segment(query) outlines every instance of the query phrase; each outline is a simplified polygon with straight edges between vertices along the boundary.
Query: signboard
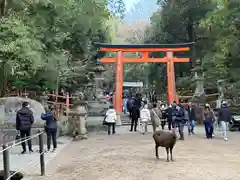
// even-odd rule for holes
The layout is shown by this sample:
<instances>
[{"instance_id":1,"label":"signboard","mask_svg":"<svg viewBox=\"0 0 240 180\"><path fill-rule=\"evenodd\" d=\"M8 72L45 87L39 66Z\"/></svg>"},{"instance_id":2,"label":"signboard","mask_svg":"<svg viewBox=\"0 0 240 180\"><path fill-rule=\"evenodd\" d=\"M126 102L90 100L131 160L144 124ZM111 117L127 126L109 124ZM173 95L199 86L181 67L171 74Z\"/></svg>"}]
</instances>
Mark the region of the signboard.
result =
<instances>
[{"instance_id":1,"label":"signboard","mask_svg":"<svg viewBox=\"0 0 240 180\"><path fill-rule=\"evenodd\" d=\"M123 87L143 87L143 82L124 82L123 85Z\"/></svg>"}]
</instances>

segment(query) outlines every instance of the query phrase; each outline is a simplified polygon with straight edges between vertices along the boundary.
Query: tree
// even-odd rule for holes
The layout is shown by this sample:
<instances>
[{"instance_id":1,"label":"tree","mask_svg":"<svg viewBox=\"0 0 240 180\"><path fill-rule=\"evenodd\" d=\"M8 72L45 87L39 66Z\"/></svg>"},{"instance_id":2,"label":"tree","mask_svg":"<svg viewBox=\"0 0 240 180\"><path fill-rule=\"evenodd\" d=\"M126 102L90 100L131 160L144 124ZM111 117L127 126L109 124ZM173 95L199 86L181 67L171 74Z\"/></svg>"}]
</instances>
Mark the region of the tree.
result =
<instances>
[{"instance_id":1,"label":"tree","mask_svg":"<svg viewBox=\"0 0 240 180\"><path fill-rule=\"evenodd\" d=\"M228 83L230 83L229 87L229 91L238 92L240 79L238 75L240 58L239 52L240 42L240 29L239 31L240 23L240 2L236 0L230 1L226 1L218 0L214 10L206 16L207 17L202 19L201 24L202 28L205 28L207 36L210 38L211 42L210 48L206 49L205 53L206 53L203 60L204 66L206 70L206 74L208 86L216 85L216 82L219 78L227 80ZM233 93L235 97L238 96L238 93Z\"/></svg>"},{"instance_id":2,"label":"tree","mask_svg":"<svg viewBox=\"0 0 240 180\"><path fill-rule=\"evenodd\" d=\"M108 6L110 11L113 15L114 16L119 19L122 20L124 19L126 11L126 7L124 1L122 0L108 0Z\"/></svg>"},{"instance_id":3,"label":"tree","mask_svg":"<svg viewBox=\"0 0 240 180\"><path fill-rule=\"evenodd\" d=\"M191 64L186 63L182 64L175 64L176 78L182 78L185 76L189 76L191 72L191 69L194 65L197 58L203 58L205 49L208 44L207 42L208 38L204 36L205 29L200 26L200 20L206 16L208 12L211 12L215 6L213 5L211 0L191 0L193 1L183 0L176 1L170 0L158 0L159 9L153 15L151 18L151 25L146 29L145 36L145 43L149 43L170 44L188 42L196 42L195 47L196 50L191 51L191 54L177 54L177 56L191 56ZM161 81L164 81L166 84L166 73L162 73ZM163 68L154 68L154 66L160 66L157 64L151 66L152 70L159 70ZM163 54L159 54L153 53L152 56L163 56ZM164 68L164 63L159 65ZM154 77L151 77L152 81L154 81Z\"/></svg>"},{"instance_id":4,"label":"tree","mask_svg":"<svg viewBox=\"0 0 240 180\"><path fill-rule=\"evenodd\" d=\"M90 80L88 75L93 69L96 59L96 49L94 45L94 41L107 42L110 40L108 28L106 25L110 14L106 9L107 5L106 0L99 0L85 1L81 2L76 0L54 0L30 1L26 0L22 1L15 1L13 0L5 11L5 16L1 18L0 58L2 78L0 85L0 95L3 96L6 92L6 84L10 82L13 85L19 90L23 88L36 88L36 83L38 88L42 89L46 88L50 90L58 89L58 86L66 87L71 91L73 86L76 88Z\"/></svg>"}]
</instances>

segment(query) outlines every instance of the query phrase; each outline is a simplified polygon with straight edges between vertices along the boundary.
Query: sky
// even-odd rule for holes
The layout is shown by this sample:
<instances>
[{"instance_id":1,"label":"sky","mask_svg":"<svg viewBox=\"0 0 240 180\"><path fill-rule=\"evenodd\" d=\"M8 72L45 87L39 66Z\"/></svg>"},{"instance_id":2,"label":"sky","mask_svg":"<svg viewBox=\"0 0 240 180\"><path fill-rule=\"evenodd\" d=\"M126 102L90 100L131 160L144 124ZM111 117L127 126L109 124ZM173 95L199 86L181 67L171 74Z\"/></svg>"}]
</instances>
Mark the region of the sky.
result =
<instances>
[{"instance_id":1,"label":"sky","mask_svg":"<svg viewBox=\"0 0 240 180\"><path fill-rule=\"evenodd\" d=\"M130 7L135 3L139 1L140 0L124 0L124 2L126 6L126 7L128 11Z\"/></svg>"}]
</instances>

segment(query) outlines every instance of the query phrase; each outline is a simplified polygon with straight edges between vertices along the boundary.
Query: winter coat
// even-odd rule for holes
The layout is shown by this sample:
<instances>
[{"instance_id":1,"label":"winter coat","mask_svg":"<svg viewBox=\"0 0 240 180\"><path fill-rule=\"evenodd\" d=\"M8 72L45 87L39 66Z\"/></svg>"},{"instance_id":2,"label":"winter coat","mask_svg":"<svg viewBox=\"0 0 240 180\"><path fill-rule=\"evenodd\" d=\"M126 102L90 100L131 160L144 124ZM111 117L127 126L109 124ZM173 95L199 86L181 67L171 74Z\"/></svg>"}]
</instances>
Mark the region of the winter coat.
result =
<instances>
[{"instance_id":1,"label":"winter coat","mask_svg":"<svg viewBox=\"0 0 240 180\"><path fill-rule=\"evenodd\" d=\"M133 107L134 99L130 98L127 100L127 110L130 112L131 111Z\"/></svg>"},{"instance_id":2,"label":"winter coat","mask_svg":"<svg viewBox=\"0 0 240 180\"><path fill-rule=\"evenodd\" d=\"M53 116L52 112L47 112L49 113L43 114L41 115L41 119L46 121L46 125L47 129L57 129L57 119Z\"/></svg>"},{"instance_id":3,"label":"winter coat","mask_svg":"<svg viewBox=\"0 0 240 180\"><path fill-rule=\"evenodd\" d=\"M106 113L105 121L108 123L116 123L117 117L117 115L115 109L108 109Z\"/></svg>"},{"instance_id":4,"label":"winter coat","mask_svg":"<svg viewBox=\"0 0 240 180\"><path fill-rule=\"evenodd\" d=\"M16 129L21 131L30 130L32 126L32 125L34 122L33 112L27 107L23 107L23 108L18 111L17 110L16 119Z\"/></svg>"},{"instance_id":5,"label":"winter coat","mask_svg":"<svg viewBox=\"0 0 240 180\"><path fill-rule=\"evenodd\" d=\"M169 107L166 112L167 112L167 119L168 121L172 121L173 119L173 113L174 109L171 107Z\"/></svg>"},{"instance_id":6,"label":"winter coat","mask_svg":"<svg viewBox=\"0 0 240 180\"><path fill-rule=\"evenodd\" d=\"M133 105L132 112L132 119L137 120L139 117L140 119L140 111L138 107L134 106Z\"/></svg>"},{"instance_id":7,"label":"winter coat","mask_svg":"<svg viewBox=\"0 0 240 180\"><path fill-rule=\"evenodd\" d=\"M213 122L214 118L214 113L212 109L205 108L204 111L204 119L207 120L212 120Z\"/></svg>"},{"instance_id":8,"label":"winter coat","mask_svg":"<svg viewBox=\"0 0 240 180\"><path fill-rule=\"evenodd\" d=\"M196 120L196 116L195 109L194 107L188 107L187 109L189 116L189 120Z\"/></svg>"},{"instance_id":9,"label":"winter coat","mask_svg":"<svg viewBox=\"0 0 240 180\"><path fill-rule=\"evenodd\" d=\"M146 122L151 120L151 117L149 109L145 108L143 108L140 112L140 117L141 121L142 121Z\"/></svg>"},{"instance_id":10,"label":"winter coat","mask_svg":"<svg viewBox=\"0 0 240 180\"><path fill-rule=\"evenodd\" d=\"M230 122L232 118L231 112L229 108L230 107L224 106L222 106L219 111L219 115L218 113L219 117L218 115L220 121Z\"/></svg>"},{"instance_id":11,"label":"winter coat","mask_svg":"<svg viewBox=\"0 0 240 180\"><path fill-rule=\"evenodd\" d=\"M135 98L134 101L134 105L138 107L136 108L139 108L140 109L142 105L142 99L138 98Z\"/></svg>"},{"instance_id":12,"label":"winter coat","mask_svg":"<svg viewBox=\"0 0 240 180\"><path fill-rule=\"evenodd\" d=\"M180 108L180 109L175 111L174 114L175 112L175 122L180 123L184 123L185 121L185 117L184 108Z\"/></svg>"}]
</instances>

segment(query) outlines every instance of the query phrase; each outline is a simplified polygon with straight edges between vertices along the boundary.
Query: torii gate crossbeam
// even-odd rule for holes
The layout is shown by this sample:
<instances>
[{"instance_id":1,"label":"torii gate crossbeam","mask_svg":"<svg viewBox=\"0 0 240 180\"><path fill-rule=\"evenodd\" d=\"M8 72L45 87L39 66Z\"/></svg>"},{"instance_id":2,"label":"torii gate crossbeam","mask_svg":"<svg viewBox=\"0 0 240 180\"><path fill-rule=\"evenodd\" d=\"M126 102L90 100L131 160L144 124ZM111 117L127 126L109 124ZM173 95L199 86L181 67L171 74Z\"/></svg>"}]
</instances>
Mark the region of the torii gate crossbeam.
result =
<instances>
[{"instance_id":1,"label":"torii gate crossbeam","mask_svg":"<svg viewBox=\"0 0 240 180\"><path fill-rule=\"evenodd\" d=\"M189 58L180 58L174 57L174 52L185 52L190 50L190 46L194 45L194 41L189 43L173 44L154 44L132 45L114 45L102 43L96 43L96 46L103 52L117 52L117 56L113 58L101 58L99 62L106 63L116 63L116 86L115 90L116 92L115 96L116 98L115 102L115 107L118 113L122 112L122 101L123 81L123 63L128 63L132 62L137 63L155 63L162 62L167 64L168 86L168 97L169 103L173 103L174 100L176 100L175 74L174 69L174 63L181 62L189 62ZM143 55L139 58L125 58L123 52L139 52ZM150 58L148 54L152 52L166 52L165 58Z\"/></svg>"}]
</instances>

